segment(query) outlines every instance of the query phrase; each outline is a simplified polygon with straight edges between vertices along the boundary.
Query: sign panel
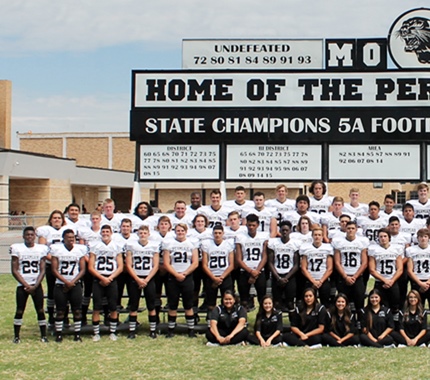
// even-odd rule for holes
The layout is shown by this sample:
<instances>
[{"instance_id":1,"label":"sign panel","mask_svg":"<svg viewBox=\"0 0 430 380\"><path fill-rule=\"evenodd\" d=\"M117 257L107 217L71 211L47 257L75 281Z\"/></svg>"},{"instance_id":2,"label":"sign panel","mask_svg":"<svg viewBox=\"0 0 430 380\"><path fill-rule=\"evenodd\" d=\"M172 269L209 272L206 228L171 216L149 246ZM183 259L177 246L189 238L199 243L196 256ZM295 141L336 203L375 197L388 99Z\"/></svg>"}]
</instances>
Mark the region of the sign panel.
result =
<instances>
[{"instance_id":1,"label":"sign panel","mask_svg":"<svg viewBox=\"0 0 430 380\"><path fill-rule=\"evenodd\" d=\"M313 180L316 178L321 178L321 146L315 145L227 145L227 169L226 180L250 180L254 181L263 180L291 180L295 181L302 180Z\"/></svg>"},{"instance_id":2,"label":"sign panel","mask_svg":"<svg viewBox=\"0 0 430 380\"><path fill-rule=\"evenodd\" d=\"M140 181L180 180L200 181L209 180L218 180L220 163L219 150L219 145L166 145L162 146L158 145L140 145Z\"/></svg>"},{"instance_id":3,"label":"sign panel","mask_svg":"<svg viewBox=\"0 0 430 380\"><path fill-rule=\"evenodd\" d=\"M357 180L380 181L386 180L409 181L418 181L420 178L420 145L329 145L329 180Z\"/></svg>"},{"instance_id":4,"label":"sign panel","mask_svg":"<svg viewBox=\"0 0 430 380\"><path fill-rule=\"evenodd\" d=\"M286 39L217 39L213 40L209 39L204 40L184 39L182 49L182 67L185 69L256 69L260 68L265 69L298 69L302 70L311 69L323 69L323 39L302 39L298 40Z\"/></svg>"}]
</instances>

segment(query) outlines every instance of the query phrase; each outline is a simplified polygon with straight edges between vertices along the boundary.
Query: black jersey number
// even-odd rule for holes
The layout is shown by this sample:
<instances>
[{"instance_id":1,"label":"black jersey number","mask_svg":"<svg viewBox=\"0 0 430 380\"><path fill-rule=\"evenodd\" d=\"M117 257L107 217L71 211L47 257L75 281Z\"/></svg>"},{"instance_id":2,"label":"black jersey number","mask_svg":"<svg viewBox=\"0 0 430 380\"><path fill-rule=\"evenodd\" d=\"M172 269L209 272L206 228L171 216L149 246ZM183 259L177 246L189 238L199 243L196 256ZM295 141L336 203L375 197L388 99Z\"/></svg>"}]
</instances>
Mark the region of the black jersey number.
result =
<instances>
[{"instance_id":1,"label":"black jersey number","mask_svg":"<svg viewBox=\"0 0 430 380\"><path fill-rule=\"evenodd\" d=\"M216 225L221 225L223 224L219 221L210 221L209 224L209 228L212 228Z\"/></svg>"},{"instance_id":2,"label":"black jersey number","mask_svg":"<svg viewBox=\"0 0 430 380\"><path fill-rule=\"evenodd\" d=\"M289 269L290 265L290 256L288 255L277 254L276 256L277 264L276 268L281 269Z\"/></svg>"},{"instance_id":3,"label":"black jersey number","mask_svg":"<svg viewBox=\"0 0 430 380\"><path fill-rule=\"evenodd\" d=\"M418 274L425 273L429 273L430 269L429 261L427 260L422 260L424 261L418 260L417 262L417 266L416 273Z\"/></svg>"},{"instance_id":4,"label":"black jersey number","mask_svg":"<svg viewBox=\"0 0 430 380\"><path fill-rule=\"evenodd\" d=\"M246 260L249 261L259 261L260 257L260 248L256 247L252 248L247 248L246 251L247 257L246 255Z\"/></svg>"},{"instance_id":5,"label":"black jersey number","mask_svg":"<svg viewBox=\"0 0 430 380\"><path fill-rule=\"evenodd\" d=\"M113 264L114 259L113 257L101 256L98 258L97 267L97 271L113 271L114 267L114 262Z\"/></svg>"},{"instance_id":6,"label":"black jersey number","mask_svg":"<svg viewBox=\"0 0 430 380\"><path fill-rule=\"evenodd\" d=\"M22 261L22 272L23 274L38 273L39 271L39 262L37 261L32 261L24 260L26 261Z\"/></svg>"},{"instance_id":7,"label":"black jersey number","mask_svg":"<svg viewBox=\"0 0 430 380\"><path fill-rule=\"evenodd\" d=\"M139 270L149 270L150 268L150 257L142 257L138 256L134 258L134 269Z\"/></svg>"},{"instance_id":8,"label":"black jersey number","mask_svg":"<svg viewBox=\"0 0 430 380\"><path fill-rule=\"evenodd\" d=\"M77 263L72 261L62 261L61 263L60 270L60 274L63 275L69 275L69 276L73 275L75 270L76 266Z\"/></svg>"},{"instance_id":9,"label":"black jersey number","mask_svg":"<svg viewBox=\"0 0 430 380\"><path fill-rule=\"evenodd\" d=\"M211 256L209 262L209 267L210 269L223 268L227 267L227 262L226 257L222 256Z\"/></svg>"},{"instance_id":10,"label":"black jersey number","mask_svg":"<svg viewBox=\"0 0 430 380\"><path fill-rule=\"evenodd\" d=\"M392 275L394 272L394 262L391 260L381 260L380 262L380 266L381 268L380 273L383 275Z\"/></svg>"},{"instance_id":11,"label":"black jersey number","mask_svg":"<svg viewBox=\"0 0 430 380\"><path fill-rule=\"evenodd\" d=\"M353 268L357 267L358 262L357 259L357 252L344 252L344 267L351 267Z\"/></svg>"},{"instance_id":12,"label":"black jersey number","mask_svg":"<svg viewBox=\"0 0 430 380\"><path fill-rule=\"evenodd\" d=\"M323 259L317 258L318 259L310 258L309 261L311 265L311 270L312 272L316 272L320 271L320 268L323 262Z\"/></svg>"},{"instance_id":13,"label":"black jersey number","mask_svg":"<svg viewBox=\"0 0 430 380\"><path fill-rule=\"evenodd\" d=\"M378 240L378 231L380 230L375 230L367 229L365 233L366 237L371 241L373 241L377 242Z\"/></svg>"},{"instance_id":14,"label":"black jersey number","mask_svg":"<svg viewBox=\"0 0 430 380\"><path fill-rule=\"evenodd\" d=\"M173 262L176 263L187 263L187 252L174 252L173 255Z\"/></svg>"}]
</instances>

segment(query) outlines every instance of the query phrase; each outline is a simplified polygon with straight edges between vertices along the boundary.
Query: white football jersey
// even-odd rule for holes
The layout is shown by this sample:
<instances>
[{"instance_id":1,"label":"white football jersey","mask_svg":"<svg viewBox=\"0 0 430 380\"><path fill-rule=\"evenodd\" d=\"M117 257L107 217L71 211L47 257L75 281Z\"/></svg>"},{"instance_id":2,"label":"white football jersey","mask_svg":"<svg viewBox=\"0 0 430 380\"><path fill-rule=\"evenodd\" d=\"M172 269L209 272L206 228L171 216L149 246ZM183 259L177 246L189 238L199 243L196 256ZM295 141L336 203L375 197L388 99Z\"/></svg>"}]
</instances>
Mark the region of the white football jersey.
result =
<instances>
[{"instance_id":1,"label":"white football jersey","mask_svg":"<svg viewBox=\"0 0 430 380\"><path fill-rule=\"evenodd\" d=\"M285 243L282 242L281 238L270 238L268 242L268 248L273 251L274 261L274 266L278 274L283 275L288 274L291 270L294 264L294 256L296 252L298 252L301 244L300 241L291 239Z\"/></svg>"},{"instance_id":2,"label":"white football jersey","mask_svg":"<svg viewBox=\"0 0 430 380\"><path fill-rule=\"evenodd\" d=\"M406 257L412 260L413 264L413 271L416 276L422 281L426 281L430 279L430 246L424 249L417 246L411 246L406 249Z\"/></svg>"},{"instance_id":3,"label":"white football jersey","mask_svg":"<svg viewBox=\"0 0 430 380\"><path fill-rule=\"evenodd\" d=\"M79 266L80 259L88 254L88 246L79 244L74 244L73 248L69 251L64 244L55 244L50 247L50 252L52 256L58 258L58 271L67 281L71 281L79 274L80 270L80 264ZM57 278L56 280L56 284L65 284Z\"/></svg>"},{"instance_id":4,"label":"white football jersey","mask_svg":"<svg viewBox=\"0 0 430 380\"><path fill-rule=\"evenodd\" d=\"M341 238L335 239L331 243L334 249L340 253L341 264L344 270L346 275L351 276L355 274L360 267L362 263L361 258L361 252L369 247L369 239L363 237L359 237L355 236L357 237L351 241L345 238Z\"/></svg>"},{"instance_id":5,"label":"white football jersey","mask_svg":"<svg viewBox=\"0 0 430 380\"><path fill-rule=\"evenodd\" d=\"M90 253L94 253L95 257L95 270L99 273L104 276L109 276L113 273L118 269L117 256L122 254L123 246L120 245L112 241L106 245L103 241L96 241L92 243L91 242L89 247Z\"/></svg>"},{"instance_id":6,"label":"white football jersey","mask_svg":"<svg viewBox=\"0 0 430 380\"><path fill-rule=\"evenodd\" d=\"M236 236L236 244L240 245L242 250L242 259L246 266L252 269L256 269L261 262L262 258L264 243L269 240L269 234L262 232L257 232L255 237L251 237L248 233L244 234L240 234Z\"/></svg>"},{"instance_id":7,"label":"white football jersey","mask_svg":"<svg viewBox=\"0 0 430 380\"><path fill-rule=\"evenodd\" d=\"M388 219L380 217L374 220L367 216L362 216L357 218L357 222L358 226L362 228L363 232L363 236L367 237L371 244L378 244L378 232L379 230L388 226Z\"/></svg>"},{"instance_id":8,"label":"white football jersey","mask_svg":"<svg viewBox=\"0 0 430 380\"><path fill-rule=\"evenodd\" d=\"M231 240L224 240L221 244L217 245L214 240L206 240L202 242L202 251L207 253L208 257L208 269L212 272L214 276L221 276L224 272L229 266L229 257L230 253L234 251L235 247Z\"/></svg>"},{"instance_id":9,"label":"white football jersey","mask_svg":"<svg viewBox=\"0 0 430 380\"><path fill-rule=\"evenodd\" d=\"M272 219L274 214L274 210L270 208L266 207L265 206L262 210L258 210L254 207L250 208L248 208L243 211L242 216L245 219L248 215L252 214L256 215L259 219L259 224L258 231L265 232L270 232L271 219Z\"/></svg>"},{"instance_id":10,"label":"white football jersey","mask_svg":"<svg viewBox=\"0 0 430 380\"><path fill-rule=\"evenodd\" d=\"M228 218L228 214L233 210L224 206L217 210L215 210L209 205L207 206L203 206L198 209L197 213L198 215L202 214L206 216L208 218L209 222L209 227L212 228L216 224L220 224L224 226L226 225L226 222Z\"/></svg>"},{"instance_id":11,"label":"white football jersey","mask_svg":"<svg viewBox=\"0 0 430 380\"><path fill-rule=\"evenodd\" d=\"M15 243L10 246L9 252L12 257L17 257L19 262L19 272L25 281L29 285L34 285L36 282L40 274L40 262L42 258L46 257L49 251L49 247L45 245L40 244L36 244L32 247L28 247L23 243ZM22 284L18 282L18 286L22 286Z\"/></svg>"},{"instance_id":12,"label":"white football jersey","mask_svg":"<svg viewBox=\"0 0 430 380\"><path fill-rule=\"evenodd\" d=\"M345 203L343 208L342 211L346 213L354 215L356 218L360 216L366 216L368 213L368 205L363 203L358 203L360 204L356 207L351 206L351 204L349 203Z\"/></svg>"},{"instance_id":13,"label":"white football jersey","mask_svg":"<svg viewBox=\"0 0 430 380\"><path fill-rule=\"evenodd\" d=\"M384 248L379 245L370 245L368 252L369 257L373 257L375 259L376 267L376 271L380 274L386 279L391 279L394 275L396 271L396 261L398 256L403 256L403 250L401 246L395 245L391 245L387 248Z\"/></svg>"},{"instance_id":14,"label":"white football jersey","mask_svg":"<svg viewBox=\"0 0 430 380\"><path fill-rule=\"evenodd\" d=\"M413 199L415 200L409 200L405 203L411 204L414 208L414 217L418 219L422 219L425 221L430 215L430 200L423 204L417 199Z\"/></svg>"},{"instance_id":15,"label":"white football jersey","mask_svg":"<svg viewBox=\"0 0 430 380\"><path fill-rule=\"evenodd\" d=\"M175 239L169 239L162 242L162 250L167 251L170 257L170 263L174 270L179 273L185 272L192 264L192 258L193 250L197 248L191 239L186 239L182 242Z\"/></svg>"},{"instance_id":16,"label":"white football jersey","mask_svg":"<svg viewBox=\"0 0 430 380\"><path fill-rule=\"evenodd\" d=\"M307 268L311 275L315 280L320 280L323 276L327 269L327 260L329 256L334 256L333 248L330 244L322 243L319 247L315 247L312 243L310 244L303 244L300 248L299 252L301 257L306 257L308 264L308 268Z\"/></svg>"},{"instance_id":17,"label":"white football jersey","mask_svg":"<svg viewBox=\"0 0 430 380\"><path fill-rule=\"evenodd\" d=\"M321 199L317 199L313 196L309 196L310 204L309 211L312 212L319 214L323 214L328 212L332 204L333 200L334 197L326 195L324 195Z\"/></svg>"},{"instance_id":18,"label":"white football jersey","mask_svg":"<svg viewBox=\"0 0 430 380\"><path fill-rule=\"evenodd\" d=\"M143 245L138 241L129 241L125 247L126 255L131 255L132 261L132 266L136 274L140 277L144 277L148 276L151 271L153 267L153 260L154 256L160 252L160 243L156 241L148 241L147 245Z\"/></svg>"}]
</instances>

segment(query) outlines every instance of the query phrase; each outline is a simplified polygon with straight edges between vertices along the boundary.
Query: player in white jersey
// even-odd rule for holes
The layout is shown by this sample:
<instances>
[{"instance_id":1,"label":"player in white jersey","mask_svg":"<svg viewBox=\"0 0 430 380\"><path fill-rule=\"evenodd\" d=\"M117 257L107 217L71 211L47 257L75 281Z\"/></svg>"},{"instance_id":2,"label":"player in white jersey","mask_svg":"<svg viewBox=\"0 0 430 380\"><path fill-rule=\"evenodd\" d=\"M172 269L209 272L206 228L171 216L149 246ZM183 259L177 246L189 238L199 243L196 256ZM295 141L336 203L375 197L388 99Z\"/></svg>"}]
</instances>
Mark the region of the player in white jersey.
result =
<instances>
[{"instance_id":1,"label":"player in white jersey","mask_svg":"<svg viewBox=\"0 0 430 380\"><path fill-rule=\"evenodd\" d=\"M408 203L404 203L402 210L402 214L403 218L400 218L400 232L409 233L414 239L414 236L418 230L425 227L425 220L421 219L415 218L415 214L414 207Z\"/></svg>"},{"instance_id":2,"label":"player in white jersey","mask_svg":"<svg viewBox=\"0 0 430 380\"><path fill-rule=\"evenodd\" d=\"M73 314L74 328L74 341L80 342L83 340L80 338L82 315L82 285L81 281L85 273L86 267L85 257L89 254L87 245L75 244L75 234L73 230L68 229L63 232L62 236L63 244L57 244L51 245L52 272L56 279L54 294L56 313L55 326L56 340L59 344L63 340L62 333L67 306L69 302Z\"/></svg>"},{"instance_id":3,"label":"player in white jersey","mask_svg":"<svg viewBox=\"0 0 430 380\"><path fill-rule=\"evenodd\" d=\"M289 236L291 239L300 241L300 244L308 243L312 243L313 241L312 233L311 228L312 230L312 224L313 224L311 220L308 216L301 216L296 227L296 232L292 232Z\"/></svg>"},{"instance_id":4,"label":"player in white jersey","mask_svg":"<svg viewBox=\"0 0 430 380\"><path fill-rule=\"evenodd\" d=\"M232 210L229 208L221 204L221 192L218 190L213 190L210 194L211 204L209 205L200 207L197 211L197 214L203 214L208 218L209 222L209 227L212 228L216 224L220 224L225 226L228 215Z\"/></svg>"},{"instance_id":5,"label":"player in white jersey","mask_svg":"<svg viewBox=\"0 0 430 380\"><path fill-rule=\"evenodd\" d=\"M104 200L102 208L103 209L101 225L110 225L113 233L116 233L120 231L120 226L122 218L123 217L119 214L114 214L115 208L115 204L113 200L109 198L108 198Z\"/></svg>"},{"instance_id":6,"label":"player in white jersey","mask_svg":"<svg viewBox=\"0 0 430 380\"><path fill-rule=\"evenodd\" d=\"M413 246L406 248L406 256L408 260L407 268L408 274L411 280L411 287L419 292L422 298L423 306L425 306L426 299L430 307L430 245L429 247L430 232L426 227L417 231L418 245Z\"/></svg>"},{"instance_id":7,"label":"player in white jersey","mask_svg":"<svg viewBox=\"0 0 430 380\"><path fill-rule=\"evenodd\" d=\"M103 225L101 231L102 237L102 241L90 244L90 256L88 269L94 277L93 290L93 311L92 320L94 333L93 337L93 341L100 341L100 312L102 309L102 302L103 296L107 298L109 314L109 328L111 340L117 340L116 331L118 320L117 303L118 291L116 278L122 273L123 269L122 247L116 243L112 241L112 227L108 225Z\"/></svg>"},{"instance_id":8,"label":"player in white jersey","mask_svg":"<svg viewBox=\"0 0 430 380\"><path fill-rule=\"evenodd\" d=\"M266 292L266 278L264 270L267 260L267 242L269 238L269 234L262 232L258 232L258 228L259 220L257 216L253 214L249 214L246 219L247 234L241 234L236 236L236 261L240 270L238 282L238 288L240 296L240 303L246 308L250 307L251 302L250 295L250 288L253 283L260 303Z\"/></svg>"},{"instance_id":9,"label":"player in white jersey","mask_svg":"<svg viewBox=\"0 0 430 380\"><path fill-rule=\"evenodd\" d=\"M366 237L357 237L357 227L355 222L349 221L346 226L346 237L332 240L332 245L334 249L334 262L337 273L337 287L338 293L346 294L349 300L353 302L356 310L361 310L364 306L365 291L366 291L363 275L368 264L367 249L369 245L369 241Z\"/></svg>"},{"instance_id":10,"label":"player in white jersey","mask_svg":"<svg viewBox=\"0 0 430 380\"><path fill-rule=\"evenodd\" d=\"M146 201L142 201L137 204L134 210L133 214L130 218L132 222L133 232L137 232L141 225L148 225L151 231L155 230L158 222L158 217L154 213L152 206Z\"/></svg>"},{"instance_id":11,"label":"player in white jersey","mask_svg":"<svg viewBox=\"0 0 430 380\"><path fill-rule=\"evenodd\" d=\"M64 230L70 228L66 223L64 215L60 210L53 210L48 219L48 225L37 227L36 234L38 238L38 243L47 245L48 247L52 244L60 243L62 240L62 234ZM52 273L51 266L50 255L49 252L46 261L46 273L45 273L47 288L47 300L48 322L50 326L53 326L55 321L54 316L55 305L54 296L55 278Z\"/></svg>"},{"instance_id":12,"label":"player in white jersey","mask_svg":"<svg viewBox=\"0 0 430 380\"><path fill-rule=\"evenodd\" d=\"M329 237L329 233L340 228L340 216L345 215L342 210L344 205L344 201L342 197L334 197L331 207L332 211L322 214L321 217L320 222L323 229L324 235L324 243L328 243L331 241Z\"/></svg>"},{"instance_id":13,"label":"player in white jersey","mask_svg":"<svg viewBox=\"0 0 430 380\"><path fill-rule=\"evenodd\" d=\"M288 190L286 185L282 184L276 186L276 199L270 199L265 202L265 206L274 209L275 211L274 217L277 221L277 228L282 219L282 215L286 212L290 211L294 211L296 207L296 203L295 200L287 198Z\"/></svg>"},{"instance_id":14,"label":"player in white jersey","mask_svg":"<svg viewBox=\"0 0 430 380\"><path fill-rule=\"evenodd\" d=\"M290 239L290 232L292 227L290 221L283 221L280 225L281 238L270 238L267 245L268 251L268 259L269 265L272 275L272 290L274 303L277 309L290 311L294 310L294 299L296 295L296 275L299 269L299 256L298 252L301 244L300 241Z\"/></svg>"},{"instance_id":15,"label":"player in white jersey","mask_svg":"<svg viewBox=\"0 0 430 380\"><path fill-rule=\"evenodd\" d=\"M163 242L162 248L165 268L169 274L166 288L169 308L168 313L168 329L167 338L173 338L176 325L177 311L180 297L181 295L188 329L188 336L192 338L196 337L194 329L195 325L193 306L193 300L194 286L192 273L198 267L198 252L195 244L185 236L189 227L185 224L181 223L176 226L175 230L176 238Z\"/></svg>"},{"instance_id":16,"label":"player in white jersey","mask_svg":"<svg viewBox=\"0 0 430 380\"><path fill-rule=\"evenodd\" d=\"M174 208L174 212L168 215L171 221L173 229L175 228L177 224L182 223L186 224L189 228L192 226L193 216L192 214L186 213L186 204L183 200L179 200L175 202Z\"/></svg>"},{"instance_id":17,"label":"player in white jersey","mask_svg":"<svg viewBox=\"0 0 430 380\"><path fill-rule=\"evenodd\" d=\"M313 243L304 244L300 247L301 265L301 270L307 281L305 288L313 287L313 288L318 290L320 300L327 308L330 303L330 291L331 287L330 282L330 277L333 271L333 247L329 244L323 242L323 231L321 227L317 227L312 230Z\"/></svg>"},{"instance_id":18,"label":"player in white jersey","mask_svg":"<svg viewBox=\"0 0 430 380\"><path fill-rule=\"evenodd\" d=\"M126 254L125 261L125 266L131 278L128 290L129 292L129 332L128 339L133 339L136 337L137 315L141 295L143 290L148 312L148 317L150 332L149 336L154 339L156 336L156 326L157 320L155 307L156 297L156 290L154 278L159 268L159 261L160 243L156 241L147 239L150 235L149 226L141 225L138 231L138 241L132 241L127 243L125 249Z\"/></svg>"},{"instance_id":19,"label":"player in white jersey","mask_svg":"<svg viewBox=\"0 0 430 380\"><path fill-rule=\"evenodd\" d=\"M430 209L429 190L429 186L425 183L420 183L417 187L418 199L412 199L405 202L411 204L414 208L415 214L415 218L422 219L427 219L430 215Z\"/></svg>"},{"instance_id":20,"label":"player in white jersey","mask_svg":"<svg viewBox=\"0 0 430 380\"><path fill-rule=\"evenodd\" d=\"M309 198L305 195L299 195L296 199L296 205L297 211L291 211L287 212L282 215L282 220L289 220L292 224L294 233L296 231L296 227L299 221L302 216L308 216L311 220L313 224L320 224L320 218L319 214L315 213L309 212L309 207L310 203ZM273 228L271 228L271 237L275 237L273 232Z\"/></svg>"},{"instance_id":21,"label":"player in white jersey","mask_svg":"<svg viewBox=\"0 0 430 380\"><path fill-rule=\"evenodd\" d=\"M226 290L233 290L233 284L231 274L234 268L234 250L235 248L233 240L224 240L224 230L222 226L218 225L213 228L213 239L203 241L201 248L203 254L202 263L202 267L207 276L206 285L206 299L208 310L209 312L215 308L218 291L219 288L222 297Z\"/></svg>"},{"instance_id":22,"label":"player in white jersey","mask_svg":"<svg viewBox=\"0 0 430 380\"><path fill-rule=\"evenodd\" d=\"M244 187L242 186L236 186L234 195L235 199L233 200L227 200L223 202L223 206L227 207L228 208L232 211L238 211L243 219L244 215L244 210L250 208L254 207L254 202L250 200L246 200L246 191Z\"/></svg>"},{"instance_id":23,"label":"player in white jersey","mask_svg":"<svg viewBox=\"0 0 430 380\"><path fill-rule=\"evenodd\" d=\"M29 225L23 232L23 243L12 244L10 248L11 264L11 270L13 277L17 280L18 284L16 291L16 309L13 322L14 326L14 343L20 343L20 332L27 300L30 295L33 301L37 316L42 342L47 342L46 323L45 315L43 305L43 291L41 283L45 274L45 262L49 249L46 245L35 244L36 236L35 229Z\"/></svg>"},{"instance_id":24,"label":"player in white jersey","mask_svg":"<svg viewBox=\"0 0 430 380\"><path fill-rule=\"evenodd\" d=\"M375 279L375 288L379 290L383 299L384 305L391 308L394 316L398 314L400 304L400 293L398 284L398 280L402 274L403 270L402 253L402 248L396 245L390 245L390 233L388 228L382 228L378 234L379 244L369 246L368 254L369 258L369 269L370 273Z\"/></svg>"},{"instance_id":25,"label":"player in white jersey","mask_svg":"<svg viewBox=\"0 0 430 380\"><path fill-rule=\"evenodd\" d=\"M392 194L387 194L384 199L384 210L380 210L379 215L388 219L389 218L393 216L401 217L401 212L397 210L394 209L395 202L395 198Z\"/></svg>"},{"instance_id":26,"label":"player in white jersey","mask_svg":"<svg viewBox=\"0 0 430 380\"><path fill-rule=\"evenodd\" d=\"M323 181L319 180L314 180L311 184L309 191L314 196L309 197L310 201L310 206L309 211L321 214L327 213L330 210L334 197L326 195L327 189L326 185Z\"/></svg>"},{"instance_id":27,"label":"player in white jersey","mask_svg":"<svg viewBox=\"0 0 430 380\"><path fill-rule=\"evenodd\" d=\"M258 216L259 220L259 231L264 232L270 232L271 225L271 221L274 214L274 210L270 208L265 206L265 196L263 192L256 192L253 197L254 203L252 207L246 209L242 212L242 216L243 224L246 225L246 216L250 214L254 214Z\"/></svg>"},{"instance_id":28,"label":"player in white jersey","mask_svg":"<svg viewBox=\"0 0 430 380\"><path fill-rule=\"evenodd\" d=\"M89 225L89 221L85 219L79 217L80 215L80 206L76 203L70 203L66 208L64 213L66 222L68 226L72 226L76 230L83 227L88 227Z\"/></svg>"},{"instance_id":29,"label":"player in white jersey","mask_svg":"<svg viewBox=\"0 0 430 380\"><path fill-rule=\"evenodd\" d=\"M237 235L243 233L247 234L247 230L246 226L242 225L241 224L242 221L239 212L235 211L231 211L228 215L228 219L227 224L229 225L224 227L224 240L227 240L232 239L234 243L234 241Z\"/></svg>"},{"instance_id":30,"label":"player in white jersey","mask_svg":"<svg viewBox=\"0 0 430 380\"><path fill-rule=\"evenodd\" d=\"M380 206L378 202L374 201L369 203L368 208L369 212L368 216L363 216L357 217L357 222L358 226L362 228L364 236L368 238L371 244L378 244L377 240L378 232L381 228L384 228L388 226L388 219L379 216Z\"/></svg>"},{"instance_id":31,"label":"player in white jersey","mask_svg":"<svg viewBox=\"0 0 430 380\"><path fill-rule=\"evenodd\" d=\"M195 217L197 215L197 211L202 205L202 196L200 192L192 192L190 195L190 205L187 206L187 211L186 209L187 214L189 214L193 217Z\"/></svg>"},{"instance_id":32,"label":"player in white jersey","mask_svg":"<svg viewBox=\"0 0 430 380\"><path fill-rule=\"evenodd\" d=\"M359 189L357 188L351 188L349 193L350 203L345 203L342 211L345 213L351 214L352 215L356 218L360 216L366 216L368 213L368 205L363 203L359 203Z\"/></svg>"}]
</instances>

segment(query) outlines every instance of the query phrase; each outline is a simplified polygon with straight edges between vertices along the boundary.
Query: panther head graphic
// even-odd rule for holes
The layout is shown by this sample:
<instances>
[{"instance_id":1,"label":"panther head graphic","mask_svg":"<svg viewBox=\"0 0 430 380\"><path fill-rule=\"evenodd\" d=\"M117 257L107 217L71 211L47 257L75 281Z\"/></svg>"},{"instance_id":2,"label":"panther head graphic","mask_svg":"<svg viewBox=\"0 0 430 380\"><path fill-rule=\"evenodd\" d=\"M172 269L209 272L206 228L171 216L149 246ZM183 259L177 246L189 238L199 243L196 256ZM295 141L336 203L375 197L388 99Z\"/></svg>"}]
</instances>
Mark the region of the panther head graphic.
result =
<instances>
[{"instance_id":1,"label":"panther head graphic","mask_svg":"<svg viewBox=\"0 0 430 380\"><path fill-rule=\"evenodd\" d=\"M426 63L430 64L430 20L422 17L413 17L403 22L401 28L396 32L397 36L401 37L405 44L405 52L415 52L417 58L420 63Z\"/></svg>"}]
</instances>

